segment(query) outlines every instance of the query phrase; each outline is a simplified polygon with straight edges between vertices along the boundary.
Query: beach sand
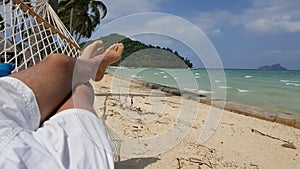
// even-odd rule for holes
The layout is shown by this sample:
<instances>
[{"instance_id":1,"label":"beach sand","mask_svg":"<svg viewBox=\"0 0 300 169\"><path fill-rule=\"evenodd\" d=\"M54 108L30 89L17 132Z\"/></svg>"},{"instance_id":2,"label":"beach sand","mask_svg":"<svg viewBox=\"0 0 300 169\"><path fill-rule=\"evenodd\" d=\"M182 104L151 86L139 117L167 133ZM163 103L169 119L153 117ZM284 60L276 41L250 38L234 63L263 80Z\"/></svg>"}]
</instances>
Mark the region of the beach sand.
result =
<instances>
[{"instance_id":1,"label":"beach sand","mask_svg":"<svg viewBox=\"0 0 300 169\"><path fill-rule=\"evenodd\" d=\"M114 141L114 143L120 143L120 160L116 162L116 168L147 169L154 169L159 168L164 169L173 168L171 169L228 168L260 168L272 169L277 168L292 169L300 167L300 129L277 123L263 120L227 111L222 111L206 104L200 103L196 100L170 94L164 92L160 90L148 88L140 84L110 75L106 75L101 82L93 84L95 89L95 108L99 116L103 117L112 135L113 139L122 139L123 141ZM222 115L219 122L217 118L213 122L219 125L206 142L201 142L200 137L202 132L209 123L207 119L208 115L212 115L215 111Z\"/></svg>"}]
</instances>

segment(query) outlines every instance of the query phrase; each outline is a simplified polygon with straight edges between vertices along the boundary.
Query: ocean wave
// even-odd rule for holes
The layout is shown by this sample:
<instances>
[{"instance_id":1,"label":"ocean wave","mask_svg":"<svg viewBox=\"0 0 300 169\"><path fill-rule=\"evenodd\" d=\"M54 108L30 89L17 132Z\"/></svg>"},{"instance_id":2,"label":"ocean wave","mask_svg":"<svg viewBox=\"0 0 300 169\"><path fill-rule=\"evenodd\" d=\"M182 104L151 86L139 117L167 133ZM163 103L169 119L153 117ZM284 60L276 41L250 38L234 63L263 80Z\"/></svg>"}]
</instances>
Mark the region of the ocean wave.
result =
<instances>
[{"instance_id":1,"label":"ocean wave","mask_svg":"<svg viewBox=\"0 0 300 169\"><path fill-rule=\"evenodd\" d=\"M134 78L141 79L143 77L141 76L132 75L129 77Z\"/></svg>"},{"instance_id":2,"label":"ocean wave","mask_svg":"<svg viewBox=\"0 0 300 169\"><path fill-rule=\"evenodd\" d=\"M120 66L112 66L112 68L119 69L130 69L128 67Z\"/></svg>"},{"instance_id":3,"label":"ocean wave","mask_svg":"<svg viewBox=\"0 0 300 169\"><path fill-rule=\"evenodd\" d=\"M197 90L198 89L185 88L183 90L189 91L193 92Z\"/></svg>"},{"instance_id":4,"label":"ocean wave","mask_svg":"<svg viewBox=\"0 0 300 169\"><path fill-rule=\"evenodd\" d=\"M227 86L219 86L219 88L224 89L231 89L231 87Z\"/></svg>"},{"instance_id":5,"label":"ocean wave","mask_svg":"<svg viewBox=\"0 0 300 169\"><path fill-rule=\"evenodd\" d=\"M300 86L300 84L296 83L284 83L288 86Z\"/></svg>"},{"instance_id":6,"label":"ocean wave","mask_svg":"<svg viewBox=\"0 0 300 169\"><path fill-rule=\"evenodd\" d=\"M287 83L299 83L299 81L291 80L280 80L280 82Z\"/></svg>"},{"instance_id":7,"label":"ocean wave","mask_svg":"<svg viewBox=\"0 0 300 169\"><path fill-rule=\"evenodd\" d=\"M243 93L251 92L251 90L249 90L241 89L237 88L238 92Z\"/></svg>"},{"instance_id":8,"label":"ocean wave","mask_svg":"<svg viewBox=\"0 0 300 169\"><path fill-rule=\"evenodd\" d=\"M245 78L252 78L254 76L247 75L245 76L243 77Z\"/></svg>"},{"instance_id":9,"label":"ocean wave","mask_svg":"<svg viewBox=\"0 0 300 169\"><path fill-rule=\"evenodd\" d=\"M212 94L213 92L212 91L200 90L199 89L198 94Z\"/></svg>"}]
</instances>

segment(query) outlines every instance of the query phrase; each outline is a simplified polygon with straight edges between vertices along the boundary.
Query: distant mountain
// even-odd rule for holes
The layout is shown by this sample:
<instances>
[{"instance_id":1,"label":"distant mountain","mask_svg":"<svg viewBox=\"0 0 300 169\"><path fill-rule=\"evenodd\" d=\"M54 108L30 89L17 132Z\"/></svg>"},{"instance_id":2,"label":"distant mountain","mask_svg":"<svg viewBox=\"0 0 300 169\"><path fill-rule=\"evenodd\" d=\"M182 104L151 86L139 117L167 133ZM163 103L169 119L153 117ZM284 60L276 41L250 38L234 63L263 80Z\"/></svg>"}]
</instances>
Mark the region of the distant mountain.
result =
<instances>
[{"instance_id":1,"label":"distant mountain","mask_svg":"<svg viewBox=\"0 0 300 169\"><path fill-rule=\"evenodd\" d=\"M282 66L278 63L277 64L271 65L266 65L258 68L258 70L286 70L288 69Z\"/></svg>"},{"instance_id":2,"label":"distant mountain","mask_svg":"<svg viewBox=\"0 0 300 169\"><path fill-rule=\"evenodd\" d=\"M115 63L114 66L135 67L146 67L167 68L192 68L193 65L190 60L179 55L179 53L169 48L164 48L157 46L147 45L139 41L133 40L122 35L116 34L113 34L100 38L104 43L106 48L111 45L115 43L123 43L125 47L123 54L119 62ZM90 41L80 45L85 46L88 44L93 43Z\"/></svg>"}]
</instances>

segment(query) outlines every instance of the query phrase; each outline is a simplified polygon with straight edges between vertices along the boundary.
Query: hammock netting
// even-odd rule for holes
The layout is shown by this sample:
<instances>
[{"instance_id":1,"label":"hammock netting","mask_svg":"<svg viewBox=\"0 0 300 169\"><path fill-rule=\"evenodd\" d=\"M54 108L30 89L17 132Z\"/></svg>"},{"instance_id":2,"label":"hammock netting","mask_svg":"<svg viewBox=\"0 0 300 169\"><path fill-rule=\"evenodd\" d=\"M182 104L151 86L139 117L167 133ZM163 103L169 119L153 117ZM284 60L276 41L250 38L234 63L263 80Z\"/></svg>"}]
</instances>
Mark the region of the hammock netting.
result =
<instances>
[{"instance_id":1,"label":"hammock netting","mask_svg":"<svg viewBox=\"0 0 300 169\"><path fill-rule=\"evenodd\" d=\"M36 64L52 53L63 53L72 57L78 57L80 53L80 48L64 25L49 4L47 0L32 0L27 2L18 0L1 0L0 13L0 58L2 63L11 63L16 65L14 72L30 67Z\"/></svg>"}]
</instances>

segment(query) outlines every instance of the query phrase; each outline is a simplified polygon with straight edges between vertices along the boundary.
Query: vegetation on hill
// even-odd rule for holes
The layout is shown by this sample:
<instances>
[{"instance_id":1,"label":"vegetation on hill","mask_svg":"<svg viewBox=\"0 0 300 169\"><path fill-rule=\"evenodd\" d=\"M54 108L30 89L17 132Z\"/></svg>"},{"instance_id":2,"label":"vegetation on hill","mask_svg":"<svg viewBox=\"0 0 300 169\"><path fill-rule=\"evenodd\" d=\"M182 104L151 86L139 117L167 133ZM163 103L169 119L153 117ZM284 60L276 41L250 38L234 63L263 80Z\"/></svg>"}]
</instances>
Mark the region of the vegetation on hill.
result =
<instances>
[{"instance_id":1,"label":"vegetation on hill","mask_svg":"<svg viewBox=\"0 0 300 169\"><path fill-rule=\"evenodd\" d=\"M121 35L116 34L112 34L105 37L100 38L104 43L106 48L111 45L119 42L124 44L125 48L122 56L119 62L115 63L113 66L136 67L147 67L168 68L191 68L193 65L190 60L179 55L179 53L169 48L163 48L159 46L147 45L139 41L136 41ZM87 45L92 42L88 42L80 45L83 46Z\"/></svg>"}]
</instances>

